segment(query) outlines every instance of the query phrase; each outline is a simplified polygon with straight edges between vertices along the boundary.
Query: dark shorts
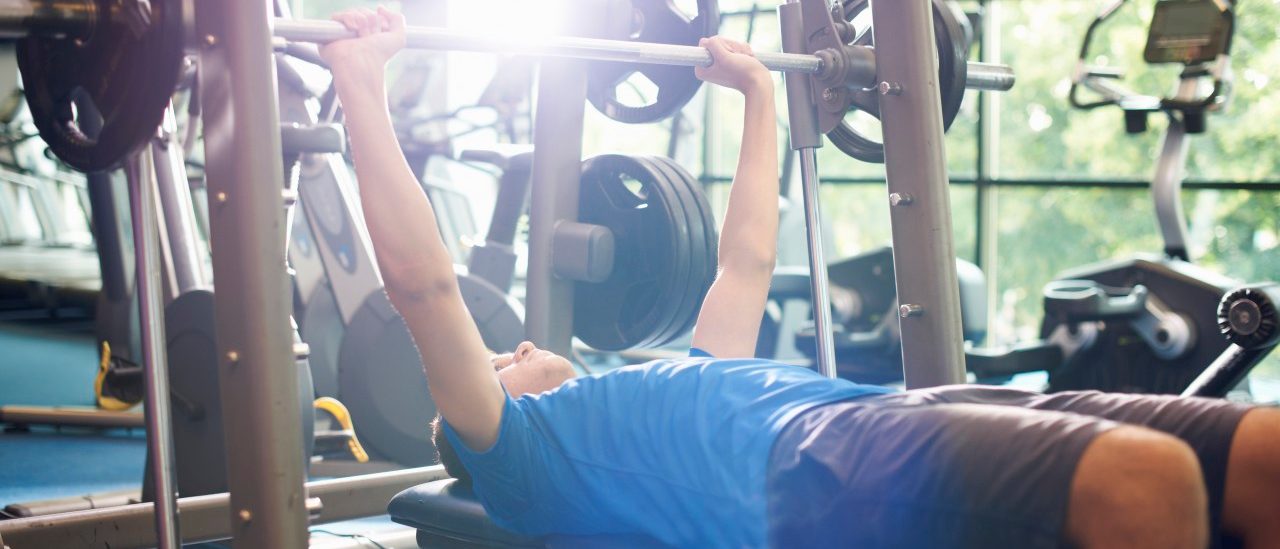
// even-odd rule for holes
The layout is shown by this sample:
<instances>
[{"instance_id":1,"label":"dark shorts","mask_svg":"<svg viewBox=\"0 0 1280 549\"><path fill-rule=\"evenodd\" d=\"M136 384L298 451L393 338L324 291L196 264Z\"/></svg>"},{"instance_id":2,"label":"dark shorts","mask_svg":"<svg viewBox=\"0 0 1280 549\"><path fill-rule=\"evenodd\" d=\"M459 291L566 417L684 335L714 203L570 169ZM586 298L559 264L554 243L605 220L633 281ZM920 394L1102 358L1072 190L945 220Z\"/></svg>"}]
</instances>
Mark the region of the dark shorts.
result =
<instances>
[{"instance_id":1,"label":"dark shorts","mask_svg":"<svg viewBox=\"0 0 1280 549\"><path fill-rule=\"evenodd\" d=\"M1238 422L1251 407L1219 400L1080 392L1047 395L995 387L952 386L864 398L815 408L790 422L774 444L768 481L770 541L772 547L1060 547L1073 475L1083 451L1095 437L1121 424L1136 424L1168 433L1187 441L1200 458L1215 528L1221 511L1229 449Z\"/></svg>"}]
</instances>

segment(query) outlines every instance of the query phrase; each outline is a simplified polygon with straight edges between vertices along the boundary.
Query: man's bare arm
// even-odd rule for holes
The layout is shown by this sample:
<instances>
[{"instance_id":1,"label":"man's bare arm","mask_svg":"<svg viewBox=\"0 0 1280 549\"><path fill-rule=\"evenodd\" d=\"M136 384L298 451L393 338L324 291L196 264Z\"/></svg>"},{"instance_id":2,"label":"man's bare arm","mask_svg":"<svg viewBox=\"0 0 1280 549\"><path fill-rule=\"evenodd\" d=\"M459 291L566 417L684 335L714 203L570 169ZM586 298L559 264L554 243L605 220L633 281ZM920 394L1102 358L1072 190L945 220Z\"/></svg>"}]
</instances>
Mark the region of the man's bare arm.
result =
<instances>
[{"instance_id":1,"label":"man's bare arm","mask_svg":"<svg viewBox=\"0 0 1280 549\"><path fill-rule=\"evenodd\" d=\"M719 38L704 41L716 61L711 68L699 71L699 76L706 80L739 90L743 93L745 102L744 128L738 163L721 232L718 258L720 272L704 300L694 332L693 346L721 358L753 356L776 257L778 222L779 176L775 105L772 79L767 70L752 57L749 46Z\"/></svg>"},{"instance_id":2,"label":"man's bare arm","mask_svg":"<svg viewBox=\"0 0 1280 549\"><path fill-rule=\"evenodd\" d=\"M334 83L345 113L364 214L387 292L393 304L403 317L422 357L432 397L440 412L471 448L486 449L496 440L505 396L492 368L485 345L463 301L450 256L437 227L434 210L400 150L387 105L384 63L404 44L404 19L379 7L379 11L353 10L334 15L334 19L356 30L361 38L333 43L321 50L332 67Z\"/></svg>"}]
</instances>

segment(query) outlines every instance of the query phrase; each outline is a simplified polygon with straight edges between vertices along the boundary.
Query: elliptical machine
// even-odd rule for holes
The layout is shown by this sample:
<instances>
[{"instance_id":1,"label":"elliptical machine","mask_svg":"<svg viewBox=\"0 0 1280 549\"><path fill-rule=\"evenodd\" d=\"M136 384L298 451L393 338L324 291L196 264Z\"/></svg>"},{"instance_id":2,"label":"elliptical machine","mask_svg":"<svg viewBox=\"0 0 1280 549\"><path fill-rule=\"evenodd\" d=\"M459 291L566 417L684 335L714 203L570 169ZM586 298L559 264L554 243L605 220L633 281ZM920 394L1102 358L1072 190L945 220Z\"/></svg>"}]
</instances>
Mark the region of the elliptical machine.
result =
<instances>
[{"instance_id":1,"label":"elliptical machine","mask_svg":"<svg viewBox=\"0 0 1280 549\"><path fill-rule=\"evenodd\" d=\"M1155 7L1144 52L1147 64L1179 63L1183 67L1174 97L1156 97L1137 94L1120 85L1121 71L1088 65L1087 58L1096 30L1127 1L1118 0L1103 8L1087 30L1068 97L1073 107L1086 110L1112 106L1122 109L1127 133L1144 133L1151 113L1165 114L1168 124L1151 187L1165 250L1158 256L1140 256L1088 265L1063 272L1044 289L1045 314L1040 336L1063 350L1063 362L1049 369L1049 391L1080 389L1156 393L1182 393L1230 344L1219 333L1219 303L1238 282L1190 263L1184 215L1180 195L1186 165L1189 136L1205 132L1207 114L1222 109L1230 94L1230 49L1234 24L1233 3L1213 0L1160 0ZM1087 88L1100 98L1084 102L1080 93Z\"/></svg>"}]
</instances>

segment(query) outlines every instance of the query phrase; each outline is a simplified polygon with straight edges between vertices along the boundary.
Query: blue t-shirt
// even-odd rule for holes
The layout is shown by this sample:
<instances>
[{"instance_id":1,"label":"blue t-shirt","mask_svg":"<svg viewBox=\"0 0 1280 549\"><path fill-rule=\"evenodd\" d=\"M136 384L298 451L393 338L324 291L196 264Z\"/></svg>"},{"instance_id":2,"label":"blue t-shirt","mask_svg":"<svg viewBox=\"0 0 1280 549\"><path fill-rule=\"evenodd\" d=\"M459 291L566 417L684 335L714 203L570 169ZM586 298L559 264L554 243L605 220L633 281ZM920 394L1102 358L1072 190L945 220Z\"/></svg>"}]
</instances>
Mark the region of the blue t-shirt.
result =
<instances>
[{"instance_id":1,"label":"blue t-shirt","mask_svg":"<svg viewBox=\"0 0 1280 549\"><path fill-rule=\"evenodd\" d=\"M496 524L525 535L631 533L644 534L668 544L683 547L760 547L766 543L766 480L768 460L774 440L790 419L815 406L891 390L824 377L805 368L759 359L714 359L696 350L686 359L660 360L569 381L553 391L506 400L497 442L485 452L472 452L446 424L445 433L474 480L474 491Z\"/></svg>"}]
</instances>

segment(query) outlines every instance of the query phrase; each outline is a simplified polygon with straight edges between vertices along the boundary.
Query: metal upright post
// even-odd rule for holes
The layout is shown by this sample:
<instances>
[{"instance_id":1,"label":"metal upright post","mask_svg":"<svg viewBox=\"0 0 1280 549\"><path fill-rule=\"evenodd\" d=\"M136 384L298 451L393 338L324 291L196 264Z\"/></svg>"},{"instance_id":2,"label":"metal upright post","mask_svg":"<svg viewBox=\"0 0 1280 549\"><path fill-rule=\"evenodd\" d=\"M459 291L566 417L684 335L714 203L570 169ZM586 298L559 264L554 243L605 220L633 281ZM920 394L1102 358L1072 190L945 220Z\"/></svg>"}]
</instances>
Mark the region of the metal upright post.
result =
<instances>
[{"instance_id":1,"label":"metal upright post","mask_svg":"<svg viewBox=\"0 0 1280 549\"><path fill-rule=\"evenodd\" d=\"M588 62L574 59L546 59L540 62L537 99L534 123L534 151L530 189L528 270L526 286L526 304L525 325L526 337L541 348L566 356L572 352L573 320L573 281L557 277L552 259L555 227L561 221L576 221L578 214L583 130ZM580 33L591 18L580 12L572 23L571 32ZM594 1L582 7L593 11L601 7L604 1Z\"/></svg>"},{"instance_id":2,"label":"metal upright post","mask_svg":"<svg viewBox=\"0 0 1280 549\"><path fill-rule=\"evenodd\" d=\"M908 389L963 382L965 365L948 180L946 169L931 1L927 0L871 0L876 63L891 218L897 291L899 297L904 373Z\"/></svg>"},{"instance_id":3,"label":"metal upright post","mask_svg":"<svg viewBox=\"0 0 1280 549\"><path fill-rule=\"evenodd\" d=\"M526 291L526 336L541 348L566 356L570 353L573 328L573 282L555 276L552 249L555 225L562 220L576 220L577 216L586 84L586 62L556 59L542 61L539 72L539 87L535 118L529 230L529 262Z\"/></svg>"},{"instance_id":4,"label":"metal upright post","mask_svg":"<svg viewBox=\"0 0 1280 549\"><path fill-rule=\"evenodd\" d=\"M135 271L139 298L142 359L145 383L145 421L148 450L153 459L153 466L149 472L156 493L154 510L156 537L160 549L180 548L174 471L174 451L172 439L166 343L164 324L164 302L160 280L158 220L155 198L156 184L150 147L143 147L126 165L129 187L130 206L135 254Z\"/></svg>"},{"instance_id":5,"label":"metal upright post","mask_svg":"<svg viewBox=\"0 0 1280 549\"><path fill-rule=\"evenodd\" d=\"M240 548L302 548L308 544L300 413L297 403L298 385L290 319L291 293L286 269L284 191L278 108L268 2L257 0L230 0L223 2L197 2L196 24L200 55L200 78L214 280L218 362L224 427L227 435L227 473L234 546Z\"/></svg>"},{"instance_id":6,"label":"metal upright post","mask_svg":"<svg viewBox=\"0 0 1280 549\"><path fill-rule=\"evenodd\" d=\"M817 363L821 374L834 379L837 374L835 362L827 267L822 246L822 233L816 151L822 144L822 136L818 128L817 115L808 74L784 73L788 107L790 144L793 150L798 151L805 211L812 300L817 348ZM806 45L801 6L798 0L791 0L778 6L783 52L788 53L805 53Z\"/></svg>"},{"instance_id":7,"label":"metal upright post","mask_svg":"<svg viewBox=\"0 0 1280 549\"><path fill-rule=\"evenodd\" d=\"M158 193L167 239L175 296L205 285L205 259L207 251L200 240L182 149L177 141L175 121L171 105L166 111L160 130L152 146Z\"/></svg>"},{"instance_id":8,"label":"metal upright post","mask_svg":"<svg viewBox=\"0 0 1280 549\"><path fill-rule=\"evenodd\" d=\"M1181 193L1185 176L1189 144L1185 122L1176 114L1169 114L1169 128L1165 134L1151 187L1158 225L1164 241L1164 251L1167 257L1189 261L1187 224L1182 206ZM1196 97L1200 78L1184 76L1179 83L1176 99L1190 101Z\"/></svg>"}]
</instances>

